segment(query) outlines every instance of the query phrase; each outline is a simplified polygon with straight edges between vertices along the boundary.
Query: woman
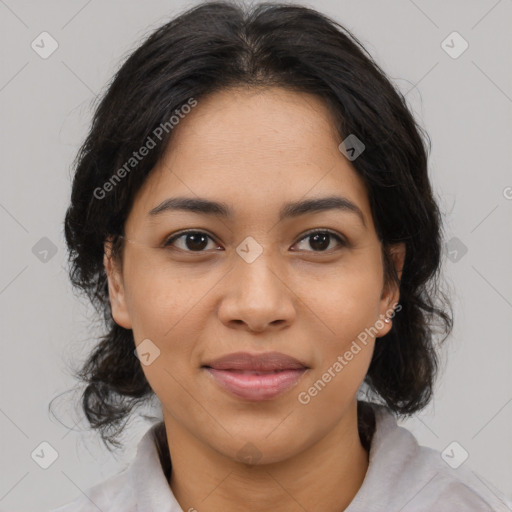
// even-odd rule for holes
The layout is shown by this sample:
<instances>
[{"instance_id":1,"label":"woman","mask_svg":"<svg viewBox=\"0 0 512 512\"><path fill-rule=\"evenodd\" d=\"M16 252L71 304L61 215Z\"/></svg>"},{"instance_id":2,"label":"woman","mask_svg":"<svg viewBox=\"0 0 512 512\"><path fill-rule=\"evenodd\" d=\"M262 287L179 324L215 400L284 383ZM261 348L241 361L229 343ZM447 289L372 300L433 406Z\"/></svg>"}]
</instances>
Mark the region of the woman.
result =
<instances>
[{"instance_id":1,"label":"woman","mask_svg":"<svg viewBox=\"0 0 512 512\"><path fill-rule=\"evenodd\" d=\"M107 331L79 375L86 383L82 405L91 427L98 430L106 444L114 447L132 409L157 396L163 417L146 432L128 469L91 489L60 511L300 511L468 511L501 510L505 503L463 469L453 470L436 451L419 446L412 434L397 425L395 416L417 413L430 402L437 368L434 329L440 323L446 339L453 325L449 303L438 289L441 245L441 218L428 178L426 148L406 103L353 35L335 22L309 8L265 3L248 10L232 3L207 3L192 9L155 31L122 65L96 112L91 130L78 156L71 200L65 222L74 285L82 289L105 316Z\"/></svg>"}]
</instances>

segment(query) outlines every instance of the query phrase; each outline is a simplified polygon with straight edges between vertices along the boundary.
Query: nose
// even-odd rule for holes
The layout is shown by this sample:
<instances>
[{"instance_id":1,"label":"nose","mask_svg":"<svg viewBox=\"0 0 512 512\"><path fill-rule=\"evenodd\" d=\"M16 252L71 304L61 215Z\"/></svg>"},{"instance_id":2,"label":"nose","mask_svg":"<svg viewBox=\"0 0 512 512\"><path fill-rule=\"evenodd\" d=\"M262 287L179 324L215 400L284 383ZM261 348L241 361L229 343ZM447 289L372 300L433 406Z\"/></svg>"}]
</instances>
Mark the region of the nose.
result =
<instances>
[{"instance_id":1,"label":"nose","mask_svg":"<svg viewBox=\"0 0 512 512\"><path fill-rule=\"evenodd\" d=\"M271 329L275 330L284 328L292 324L296 314L295 296L292 290L286 285L284 273L271 264L270 259L263 252L255 261L250 263L239 257L224 281L225 291L218 310L219 319L228 327L245 329L255 332L261 332Z\"/></svg>"}]
</instances>

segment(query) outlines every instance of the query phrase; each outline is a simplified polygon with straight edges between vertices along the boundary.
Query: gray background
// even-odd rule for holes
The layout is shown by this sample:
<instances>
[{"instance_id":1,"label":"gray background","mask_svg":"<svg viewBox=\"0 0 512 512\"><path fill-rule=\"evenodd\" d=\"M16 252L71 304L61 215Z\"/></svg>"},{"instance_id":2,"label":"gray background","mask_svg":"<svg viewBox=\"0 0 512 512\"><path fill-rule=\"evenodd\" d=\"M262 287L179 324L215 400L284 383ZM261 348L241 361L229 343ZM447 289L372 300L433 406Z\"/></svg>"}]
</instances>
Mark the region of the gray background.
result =
<instances>
[{"instance_id":1,"label":"gray background","mask_svg":"<svg viewBox=\"0 0 512 512\"><path fill-rule=\"evenodd\" d=\"M82 431L87 424L71 406L74 395L63 396L58 410L65 425L76 426L72 433L46 412L51 399L75 385L69 374L70 364L78 364L92 348L97 329L90 307L73 295L64 267L66 262L62 223L69 196L71 163L88 127L94 98L101 93L120 63L145 35L193 3L177 1L124 2L112 0L39 1L0 0L0 58L1 151L0 222L2 233L0 283L0 308L2 337L0 423L1 462L0 509L14 511L46 510L65 502L119 470L133 457L137 442L150 423L136 420L126 436L127 449L115 458L105 450L95 435ZM434 402L421 413L403 423L424 444L442 451L455 440L470 454L467 463L483 481L512 496L512 384L511 369L512 342L512 180L510 149L512 137L511 0L460 1L338 1L318 0L307 4L335 17L362 41L407 99L416 116L432 137L430 172L445 218L447 248L444 265L447 284L452 288L456 326L443 351L445 358ZM58 452L58 459L47 469L42 469L30 456L45 440ZM467 50L455 59L446 53L441 43L455 30L470 44ZM45 60L30 45L45 30L58 42L58 49ZM54 245L55 254L43 252Z\"/></svg>"}]
</instances>

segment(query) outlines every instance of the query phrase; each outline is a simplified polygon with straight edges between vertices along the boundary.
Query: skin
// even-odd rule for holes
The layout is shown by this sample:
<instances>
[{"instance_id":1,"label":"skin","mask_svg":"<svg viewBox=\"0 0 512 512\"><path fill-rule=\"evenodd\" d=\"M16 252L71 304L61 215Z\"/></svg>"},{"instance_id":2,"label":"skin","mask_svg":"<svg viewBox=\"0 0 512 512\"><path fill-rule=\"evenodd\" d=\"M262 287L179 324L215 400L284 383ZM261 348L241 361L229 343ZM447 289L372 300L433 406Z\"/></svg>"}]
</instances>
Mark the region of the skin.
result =
<instances>
[{"instance_id":1,"label":"skin","mask_svg":"<svg viewBox=\"0 0 512 512\"><path fill-rule=\"evenodd\" d=\"M359 334L385 317L400 299L397 285L385 285L380 243L374 228L366 187L348 159L337 149L341 141L325 103L315 96L274 87L257 89L241 88L220 91L204 99L176 126L166 153L138 193L125 225L127 238L121 263L112 259L108 240L105 246L105 260L113 317L118 324L133 331L136 345L149 338L161 353L152 363L141 367L161 403L173 466L170 486L183 510L219 512L227 510L274 511L338 511L346 508L362 485L368 466L368 454L360 443L357 427L356 394L368 370L376 338L386 335L393 323L380 322L376 337L370 337L367 344L306 406L298 402L298 394L309 389L350 347ZM205 361L238 351L257 353L275 350L295 357L310 366L296 387L271 400L253 402L240 399L221 389L201 366ZM278 221L278 212L284 203L334 195L347 197L361 209L365 224L353 213L333 209ZM177 196L201 197L226 203L235 212L232 219L184 211L166 212L152 218L147 213L165 199ZM158 248L170 235L185 229L197 229L213 237L198 250L185 236L174 242L174 247ZM263 253L249 264L235 250L248 235L263 247ZM327 238L325 250L304 233L317 228L331 229L350 243L343 247L335 238ZM393 247L394 262L400 277L405 255L403 243ZM240 450L247 450L249 442L258 455L251 463L240 461Z\"/></svg>"}]
</instances>

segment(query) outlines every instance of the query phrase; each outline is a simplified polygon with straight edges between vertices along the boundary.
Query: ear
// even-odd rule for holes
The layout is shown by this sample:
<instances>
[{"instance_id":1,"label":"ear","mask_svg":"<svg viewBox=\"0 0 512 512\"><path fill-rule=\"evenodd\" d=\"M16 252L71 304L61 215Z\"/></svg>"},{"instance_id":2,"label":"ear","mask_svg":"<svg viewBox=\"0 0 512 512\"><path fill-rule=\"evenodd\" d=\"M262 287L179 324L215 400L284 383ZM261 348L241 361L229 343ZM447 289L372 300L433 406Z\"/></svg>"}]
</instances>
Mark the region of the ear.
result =
<instances>
[{"instance_id":1,"label":"ear","mask_svg":"<svg viewBox=\"0 0 512 512\"><path fill-rule=\"evenodd\" d=\"M104 247L104 257L103 262L108 281L108 289L113 319L119 325L127 329L131 329L132 327L130 316L126 303L126 299L122 273L122 271L119 267L119 262L115 260L112 254L112 240L110 236L105 242Z\"/></svg>"},{"instance_id":2,"label":"ear","mask_svg":"<svg viewBox=\"0 0 512 512\"><path fill-rule=\"evenodd\" d=\"M385 335L391 330L392 324L392 319L395 314L400 311L401 307L398 303L400 298L399 283L392 282L386 284L383 289L380 302L379 320L376 325L376 328L379 327L377 337L381 337ZM405 261L406 251L405 243L402 242L391 246L390 251L391 258L399 279L401 281L404 262ZM388 318L388 322L385 321Z\"/></svg>"}]
</instances>

